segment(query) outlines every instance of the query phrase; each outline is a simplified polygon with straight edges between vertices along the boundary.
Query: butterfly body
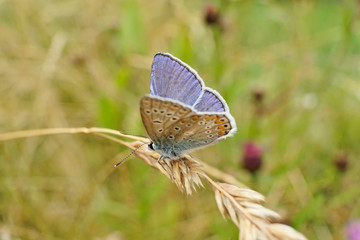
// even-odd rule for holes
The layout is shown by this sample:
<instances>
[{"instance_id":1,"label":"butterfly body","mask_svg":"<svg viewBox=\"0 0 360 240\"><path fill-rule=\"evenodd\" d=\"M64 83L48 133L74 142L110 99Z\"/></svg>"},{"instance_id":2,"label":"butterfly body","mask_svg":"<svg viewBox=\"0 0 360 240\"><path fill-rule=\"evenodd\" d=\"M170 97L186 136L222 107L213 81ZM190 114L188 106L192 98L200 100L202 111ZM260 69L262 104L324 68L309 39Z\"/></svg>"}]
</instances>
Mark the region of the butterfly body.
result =
<instances>
[{"instance_id":1,"label":"butterfly body","mask_svg":"<svg viewBox=\"0 0 360 240\"><path fill-rule=\"evenodd\" d=\"M187 65L171 55L166 53L159 53L155 56L152 68L151 81L151 94L143 97L140 102L140 111L143 123L152 141L148 147L156 151L164 158L172 160L181 158L185 154L194 149L210 145L222 140L231 135L236 131L236 124L228 109L226 102L222 98L215 90L205 87L203 82L194 70Z\"/></svg>"}]
</instances>

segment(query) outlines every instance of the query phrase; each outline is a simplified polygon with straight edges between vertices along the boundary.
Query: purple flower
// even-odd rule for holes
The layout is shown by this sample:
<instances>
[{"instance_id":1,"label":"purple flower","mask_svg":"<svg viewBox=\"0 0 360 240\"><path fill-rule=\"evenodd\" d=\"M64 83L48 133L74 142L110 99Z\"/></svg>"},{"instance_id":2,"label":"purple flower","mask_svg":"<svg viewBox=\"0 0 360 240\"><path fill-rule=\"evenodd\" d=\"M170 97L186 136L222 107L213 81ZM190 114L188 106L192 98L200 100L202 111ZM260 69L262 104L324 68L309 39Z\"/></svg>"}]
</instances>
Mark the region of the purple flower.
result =
<instances>
[{"instance_id":1,"label":"purple flower","mask_svg":"<svg viewBox=\"0 0 360 240\"><path fill-rule=\"evenodd\" d=\"M334 165L336 166L339 171L344 172L348 167L348 163L349 161L348 156L346 152L340 152L335 156L334 161Z\"/></svg>"},{"instance_id":2,"label":"purple flower","mask_svg":"<svg viewBox=\"0 0 360 240\"><path fill-rule=\"evenodd\" d=\"M259 104L263 103L263 101L265 97L265 91L263 89L257 88L252 91L252 97L255 104Z\"/></svg>"},{"instance_id":3,"label":"purple flower","mask_svg":"<svg viewBox=\"0 0 360 240\"><path fill-rule=\"evenodd\" d=\"M355 221L353 220L352 222L351 220L347 226L347 240L360 240L360 220Z\"/></svg>"},{"instance_id":4,"label":"purple flower","mask_svg":"<svg viewBox=\"0 0 360 240\"><path fill-rule=\"evenodd\" d=\"M212 4L208 4L205 9L205 13L204 15L205 21L208 25L212 25L220 23L219 22L219 13L217 8Z\"/></svg>"},{"instance_id":5,"label":"purple flower","mask_svg":"<svg viewBox=\"0 0 360 240\"><path fill-rule=\"evenodd\" d=\"M249 171L249 172L254 173L261 167L262 163L262 156L263 152L261 148L256 144L252 142L248 142L243 145L243 152L244 150L243 157L243 167Z\"/></svg>"}]
</instances>

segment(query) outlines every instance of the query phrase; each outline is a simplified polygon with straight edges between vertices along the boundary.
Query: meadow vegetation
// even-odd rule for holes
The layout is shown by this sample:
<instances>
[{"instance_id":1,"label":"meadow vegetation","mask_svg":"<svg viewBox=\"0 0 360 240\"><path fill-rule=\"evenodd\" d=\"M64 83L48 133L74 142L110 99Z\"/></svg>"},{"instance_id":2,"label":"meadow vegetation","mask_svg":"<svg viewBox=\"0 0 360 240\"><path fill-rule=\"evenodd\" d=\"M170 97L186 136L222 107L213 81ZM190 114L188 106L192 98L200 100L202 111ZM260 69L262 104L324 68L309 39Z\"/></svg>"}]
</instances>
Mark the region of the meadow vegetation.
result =
<instances>
[{"instance_id":1,"label":"meadow vegetation","mask_svg":"<svg viewBox=\"0 0 360 240\"><path fill-rule=\"evenodd\" d=\"M70 0L55 1L43 0L1 0L0 5L0 132L59 127L104 127L138 135L146 135L139 113L139 99L149 92L150 70L153 57L157 52L169 52L195 68L208 86L217 90L226 100L237 123L238 131L235 136L210 147L196 151L193 156L234 177L266 197L266 206L282 215L284 223L289 224L310 239L344 239L346 225L351 219L360 219L360 160L360 80L360 5L358 1L204 1L128 0L92 1ZM56 135L0 142L0 239L188 239L238 239L238 230L232 222L224 220L218 210L210 184L189 196L180 192L173 183L135 156L117 168L111 167L131 152L128 148L105 139L87 135ZM253 173L243 167L245 147L249 142L261 148L261 166Z\"/></svg>"}]
</instances>

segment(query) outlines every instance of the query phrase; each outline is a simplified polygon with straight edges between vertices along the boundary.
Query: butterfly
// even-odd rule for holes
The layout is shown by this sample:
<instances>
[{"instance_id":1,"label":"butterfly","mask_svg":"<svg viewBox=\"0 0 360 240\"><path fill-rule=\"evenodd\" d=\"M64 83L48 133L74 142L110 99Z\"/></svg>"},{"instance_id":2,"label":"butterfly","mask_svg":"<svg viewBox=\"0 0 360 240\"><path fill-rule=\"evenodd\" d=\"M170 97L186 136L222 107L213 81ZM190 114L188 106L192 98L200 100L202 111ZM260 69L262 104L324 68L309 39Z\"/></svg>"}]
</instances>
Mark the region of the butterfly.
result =
<instances>
[{"instance_id":1,"label":"butterfly","mask_svg":"<svg viewBox=\"0 0 360 240\"><path fill-rule=\"evenodd\" d=\"M143 124L151 140L149 148L158 152L161 156L158 161L162 159L174 160L179 159L192 150L214 144L232 135L236 132L236 123L229 111L228 105L218 92L210 88L206 87L203 81L195 70L177 58L168 53L157 53L154 58L151 73L150 94L143 97L140 102L140 111Z\"/></svg>"}]
</instances>

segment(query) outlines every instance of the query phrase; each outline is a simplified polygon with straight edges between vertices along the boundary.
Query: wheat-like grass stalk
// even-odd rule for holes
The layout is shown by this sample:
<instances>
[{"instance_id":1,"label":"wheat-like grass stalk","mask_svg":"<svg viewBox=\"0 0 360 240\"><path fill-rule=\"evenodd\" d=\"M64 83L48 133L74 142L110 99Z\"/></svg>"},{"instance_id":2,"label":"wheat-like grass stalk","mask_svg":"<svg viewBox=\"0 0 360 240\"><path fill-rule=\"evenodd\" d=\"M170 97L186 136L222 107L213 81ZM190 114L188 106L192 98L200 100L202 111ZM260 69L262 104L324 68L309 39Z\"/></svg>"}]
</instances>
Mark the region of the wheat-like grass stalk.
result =
<instances>
[{"instance_id":1,"label":"wheat-like grass stalk","mask_svg":"<svg viewBox=\"0 0 360 240\"><path fill-rule=\"evenodd\" d=\"M207 174L219 176L223 179L228 179L230 183L239 183L234 178L194 159L190 156L186 156L180 160L164 161L158 161L160 155L157 153L148 149L148 147L143 144L151 142L147 138L130 135L112 129L96 128L56 128L54 129L43 129L23 131L0 134L0 141L4 141L13 139L45 135L62 134L75 134L79 133L96 135L121 144L135 151L136 155L143 160L146 164L159 171L172 181L173 181L180 191L185 192L189 195L198 187L204 187L200 178L204 178L213 188L217 205L222 215L231 219L239 229L239 240L270 240L274 239L289 240L307 240L304 236L289 226L275 222L281 218L276 212L266 208L261 204L265 199L261 194L249 189L239 182L240 188L232 184L216 182ZM124 141L113 136L124 137L135 141L130 142Z\"/></svg>"}]
</instances>

